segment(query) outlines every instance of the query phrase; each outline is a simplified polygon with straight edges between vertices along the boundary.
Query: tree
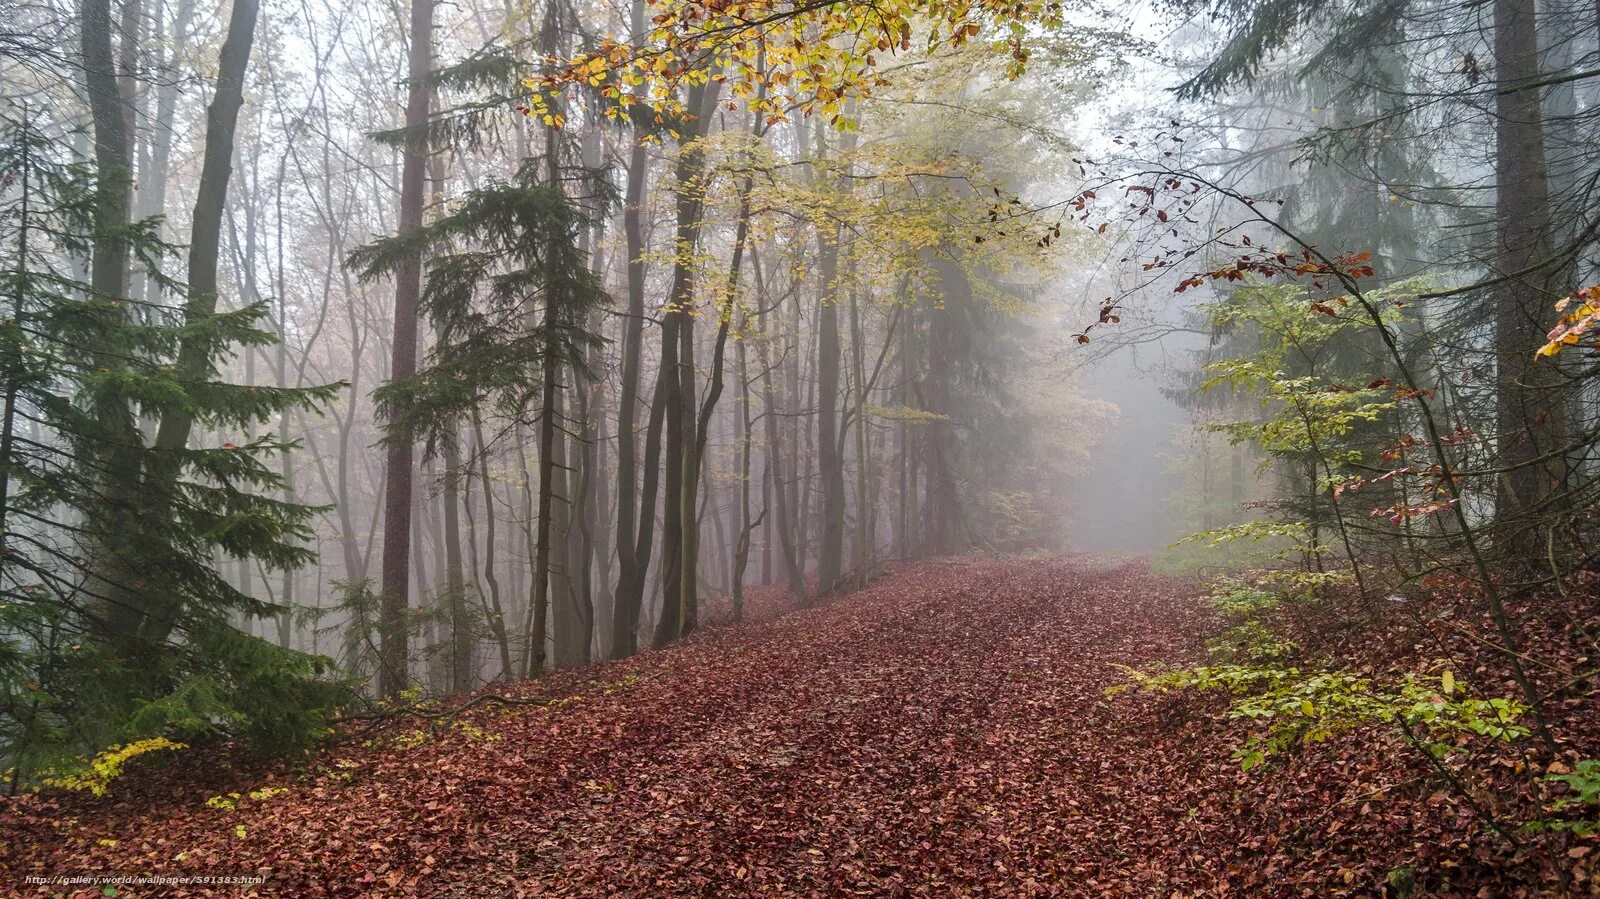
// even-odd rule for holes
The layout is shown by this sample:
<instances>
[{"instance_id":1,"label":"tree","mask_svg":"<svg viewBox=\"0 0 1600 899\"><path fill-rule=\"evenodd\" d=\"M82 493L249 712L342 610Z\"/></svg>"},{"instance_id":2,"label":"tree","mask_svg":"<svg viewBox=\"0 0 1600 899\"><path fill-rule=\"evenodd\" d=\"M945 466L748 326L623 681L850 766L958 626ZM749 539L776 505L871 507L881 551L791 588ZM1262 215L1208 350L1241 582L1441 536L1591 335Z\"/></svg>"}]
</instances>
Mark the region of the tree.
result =
<instances>
[{"instance_id":1,"label":"tree","mask_svg":"<svg viewBox=\"0 0 1600 899\"><path fill-rule=\"evenodd\" d=\"M199 326L216 314L218 295L217 270L223 212L231 173L235 130L243 96L245 73L253 42L258 6L255 0L235 0L220 60L217 89L208 110L206 148L192 221L188 263L189 285L183 318ZM196 415L181 405L162 416L154 444L158 461L144 477L143 494L157 501L152 507L142 510L140 516L159 521L166 517L165 499L171 496L180 471L179 455L189 444ZM176 377L193 384L205 381L217 350L203 329L179 344ZM171 625L171 615L158 615L168 629ZM165 638L157 624L156 638Z\"/></svg>"},{"instance_id":2,"label":"tree","mask_svg":"<svg viewBox=\"0 0 1600 899\"><path fill-rule=\"evenodd\" d=\"M665 405L666 463L662 575L664 587L663 606L652 643L658 648L694 629L698 596L698 565L700 460L698 452L693 314L696 301L697 275L694 258L700 239L707 186L703 139L709 134L710 116L717 104L718 88L702 78L688 87L689 108L696 111L680 132L684 139L675 164L674 189L676 220L674 265L668 305L663 315L661 367L666 388L658 400Z\"/></svg>"},{"instance_id":3,"label":"tree","mask_svg":"<svg viewBox=\"0 0 1600 899\"><path fill-rule=\"evenodd\" d=\"M391 422L385 424L386 468L383 543L381 563L381 657L378 690L381 697L394 697L409 684L408 616L410 585L409 577L415 466L412 436ZM411 0L405 142L397 224L402 238L409 238L422 227L431 93L429 82L432 59L434 0ZM421 289L423 261L420 249L406 249L394 260L394 331L390 380L403 381L416 373L418 299Z\"/></svg>"},{"instance_id":4,"label":"tree","mask_svg":"<svg viewBox=\"0 0 1600 899\"><path fill-rule=\"evenodd\" d=\"M648 150L645 140L650 133L644 114L635 115L624 202L624 221L628 307L623 326L621 377L618 399L617 547L619 574L613 606L612 651L619 658L634 654L637 644L636 636L653 542L663 408L660 401L650 403L647 417L642 485L635 503L635 492L638 479L636 416L641 401L640 394L644 326L646 261L642 221L648 177ZM643 0L634 0L632 18L637 33L643 31Z\"/></svg>"},{"instance_id":5,"label":"tree","mask_svg":"<svg viewBox=\"0 0 1600 899\"><path fill-rule=\"evenodd\" d=\"M0 129L0 167L21 186L5 198L0 237L17 250L3 277L10 308L4 328L5 425L0 428L0 462L8 484L0 508L6 550L0 564L0 725L14 787L48 770L69 770L109 743L160 735L239 734L263 750L305 745L322 733L325 716L348 696L323 659L291 652L238 631L231 618L276 616L283 609L242 594L217 572L217 558L255 559L272 568L296 568L312 558L302 546L317 510L271 498L282 482L268 460L289 447L271 438L209 446L156 447L127 432L128 409L163 418L182 414L211 428L232 429L270 420L286 408L321 409L338 387L253 391L216 379L216 367L234 345L270 345L274 335L260 328L262 306L199 316L155 304L130 317L127 298L102 295L73 271L74 255L103 242L104 195L90 168L71 158L62 136L46 135L26 112ZM168 253L149 221L123 228L120 238L164 291L181 287L158 274ZM108 443L117 447L117 458L162 493L109 494L104 463ZM180 361L181 347L208 347L198 378ZM91 570L84 560L114 545L115 565ZM103 348L119 347L117 368L102 367Z\"/></svg>"},{"instance_id":6,"label":"tree","mask_svg":"<svg viewBox=\"0 0 1600 899\"><path fill-rule=\"evenodd\" d=\"M1542 75L1533 0L1497 0L1494 5L1495 117L1495 218L1493 268L1505 281L1493 288L1498 361L1496 372L1499 461L1505 472L1499 481L1497 510L1508 530L1505 540L1529 549L1545 543L1527 519L1537 520L1565 490L1567 429L1563 390L1565 378L1553 364L1539 364L1526 348L1539 345L1555 321L1550 297L1564 293L1558 279L1571 274L1558 262L1553 241L1541 90L1529 86Z\"/></svg>"},{"instance_id":7,"label":"tree","mask_svg":"<svg viewBox=\"0 0 1600 899\"><path fill-rule=\"evenodd\" d=\"M577 240L585 219L561 188L547 183L542 161L533 159L514 179L471 190L451 211L410 234L381 240L352 254L351 261L367 279L383 277L419 248L430 252L430 267L418 308L434 322L438 338L425 363L413 376L388 382L375 393L380 409L397 433L421 438L427 456L454 451L459 424L470 419L476 428L485 412L520 421L536 396L540 400L541 422L551 422L550 445L554 446L553 396L561 388L556 376L563 367L582 374L585 349L596 341L586 330L588 313L606 299L588 268L580 264ZM540 500L535 554L550 545L549 515L553 492ZM542 638L531 642L521 672L535 673L542 653ZM530 615L538 615L540 593L536 579ZM540 457L553 471L554 453ZM531 637L541 637L537 622L529 629ZM476 450L485 454L488 438Z\"/></svg>"}]
</instances>

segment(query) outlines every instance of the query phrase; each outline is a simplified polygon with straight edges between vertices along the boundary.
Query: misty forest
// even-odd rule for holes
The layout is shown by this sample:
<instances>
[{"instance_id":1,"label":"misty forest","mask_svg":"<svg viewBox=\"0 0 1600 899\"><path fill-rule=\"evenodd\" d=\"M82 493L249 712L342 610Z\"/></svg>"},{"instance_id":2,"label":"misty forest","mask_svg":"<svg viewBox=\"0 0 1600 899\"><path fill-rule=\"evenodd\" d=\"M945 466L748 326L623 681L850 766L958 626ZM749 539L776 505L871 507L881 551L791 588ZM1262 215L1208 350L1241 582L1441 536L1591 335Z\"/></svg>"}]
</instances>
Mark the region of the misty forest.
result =
<instances>
[{"instance_id":1,"label":"misty forest","mask_svg":"<svg viewBox=\"0 0 1600 899\"><path fill-rule=\"evenodd\" d=\"M1600 5L1557 0L0 0L0 894L8 896L1600 896Z\"/></svg>"}]
</instances>

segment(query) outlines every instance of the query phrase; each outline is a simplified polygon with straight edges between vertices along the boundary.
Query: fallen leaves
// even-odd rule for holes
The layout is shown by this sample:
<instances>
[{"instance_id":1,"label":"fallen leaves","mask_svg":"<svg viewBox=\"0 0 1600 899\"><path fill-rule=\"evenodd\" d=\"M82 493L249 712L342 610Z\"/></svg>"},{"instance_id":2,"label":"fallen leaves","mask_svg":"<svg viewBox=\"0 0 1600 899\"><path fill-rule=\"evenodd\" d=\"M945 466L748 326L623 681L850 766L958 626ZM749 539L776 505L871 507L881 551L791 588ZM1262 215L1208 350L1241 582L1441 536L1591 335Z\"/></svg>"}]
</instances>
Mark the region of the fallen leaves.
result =
<instances>
[{"instance_id":1,"label":"fallen leaves","mask_svg":"<svg viewBox=\"0 0 1600 899\"><path fill-rule=\"evenodd\" d=\"M1215 624L1187 584L1151 575L1137 564L1020 560L931 562L907 567L859 593L810 610L709 630L672 649L514 687L524 699L582 698L539 706L478 704L459 716L471 728L452 728L402 749L381 739L276 769L216 774L217 761L157 776L110 799L32 795L0 808L0 894L26 895L25 876L95 872L175 876L249 871L269 878L253 895L338 896L635 895L1371 895L1394 868L1412 866L1419 883L1499 884L1505 849L1461 821L1459 804L1398 759L1341 738L1258 772L1242 773L1230 754L1236 735L1203 697L1105 698L1121 676L1115 666L1195 661ZM208 809L206 797L232 792L270 798ZM777 600L757 594L746 612L772 610ZM164 888L160 895L206 895L207 887ZM1592 865L1587 852L1568 853L1567 865Z\"/></svg>"}]
</instances>

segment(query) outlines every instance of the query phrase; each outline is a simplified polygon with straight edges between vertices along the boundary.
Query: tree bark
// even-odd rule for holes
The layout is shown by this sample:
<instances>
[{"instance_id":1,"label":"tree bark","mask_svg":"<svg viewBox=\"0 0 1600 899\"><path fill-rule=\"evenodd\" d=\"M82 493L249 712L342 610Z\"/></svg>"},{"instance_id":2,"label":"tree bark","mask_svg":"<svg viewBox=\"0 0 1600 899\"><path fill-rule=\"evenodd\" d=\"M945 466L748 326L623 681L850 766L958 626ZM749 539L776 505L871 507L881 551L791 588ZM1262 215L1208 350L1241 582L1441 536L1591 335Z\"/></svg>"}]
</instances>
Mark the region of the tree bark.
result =
<instances>
[{"instance_id":1,"label":"tree bark","mask_svg":"<svg viewBox=\"0 0 1600 899\"><path fill-rule=\"evenodd\" d=\"M473 657L474 642L466 602L466 588L461 546L460 509L460 480L461 464L458 452L450 442L446 447L442 511L445 564L445 585L450 631L449 689L453 693L463 692L473 687Z\"/></svg>"},{"instance_id":2,"label":"tree bark","mask_svg":"<svg viewBox=\"0 0 1600 899\"><path fill-rule=\"evenodd\" d=\"M381 641L378 685L380 697L393 697L409 685L409 653L408 636L410 525L415 467L413 435L390 432L386 456L385 514L381 563ZM409 235L422 226L426 161L428 150L425 128L429 119L431 92L426 80L431 67L434 0L412 0L409 31L408 88L398 221L398 234ZM417 363L417 323L423 265L420 249L407 253L396 269L390 379L399 380L415 375Z\"/></svg>"},{"instance_id":3,"label":"tree bark","mask_svg":"<svg viewBox=\"0 0 1600 899\"><path fill-rule=\"evenodd\" d=\"M839 233L837 224L828 224L818 228L820 292L817 355L818 398L817 407L817 439L819 472L822 482L821 530L818 551L818 594L823 595L837 588L842 569L845 505L845 483L839 433L839 398L841 367L841 351L838 316L839 296Z\"/></svg>"},{"instance_id":4,"label":"tree bark","mask_svg":"<svg viewBox=\"0 0 1600 899\"><path fill-rule=\"evenodd\" d=\"M1496 116L1496 217L1494 266L1503 276L1518 273L1496 289L1494 303L1499 361L1497 375L1499 462L1505 471L1499 482L1497 512L1507 545L1541 545L1534 520L1562 492L1566 476L1563 448L1566 434L1561 373L1555 364L1534 361L1533 353L1555 321L1553 306L1560 267L1552 265L1551 213L1543 128L1542 91L1512 89L1537 80L1540 70L1535 0L1496 0L1494 7L1494 40L1497 81Z\"/></svg>"},{"instance_id":5,"label":"tree bark","mask_svg":"<svg viewBox=\"0 0 1600 899\"><path fill-rule=\"evenodd\" d=\"M698 461L696 447L694 340L692 308L695 297L695 275L691 258L698 244L704 205L704 151L699 141L707 134L721 84L712 81L689 89L687 107L697 114L684 128L684 145L676 162L676 253L669 308L663 322L663 371L667 373L666 457L667 475L663 551L663 605L652 643L660 648L694 627L697 595L698 526L697 513Z\"/></svg>"},{"instance_id":6,"label":"tree bark","mask_svg":"<svg viewBox=\"0 0 1600 899\"><path fill-rule=\"evenodd\" d=\"M93 128L94 156L98 176L93 204L94 230L91 247L90 286L98 300L121 302L127 299L130 246L125 233L129 222L132 178L130 142L113 55L110 0L84 0L81 10L81 55ZM143 612L134 602L121 570L126 549L120 523L107 519L96 536L93 588L102 621L113 636L134 637L143 625ZM125 403L114 397L101 397L95 400L95 415L113 437L99 452L104 494L110 499L108 514L117 515L117 504L131 501L137 465L130 457L139 437ZM96 345L89 349L98 367L113 370L123 367L110 346ZM127 315L125 302L119 311L108 314Z\"/></svg>"}]
</instances>

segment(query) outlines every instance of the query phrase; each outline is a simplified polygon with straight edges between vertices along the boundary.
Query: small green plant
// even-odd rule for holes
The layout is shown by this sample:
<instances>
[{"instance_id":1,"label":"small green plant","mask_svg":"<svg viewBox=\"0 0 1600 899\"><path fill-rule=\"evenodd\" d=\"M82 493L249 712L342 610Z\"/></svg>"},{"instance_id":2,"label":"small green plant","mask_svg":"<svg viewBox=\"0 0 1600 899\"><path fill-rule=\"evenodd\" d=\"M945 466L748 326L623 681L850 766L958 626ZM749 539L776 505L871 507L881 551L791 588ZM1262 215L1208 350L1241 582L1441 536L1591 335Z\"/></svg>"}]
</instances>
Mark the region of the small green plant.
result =
<instances>
[{"instance_id":1,"label":"small green plant","mask_svg":"<svg viewBox=\"0 0 1600 899\"><path fill-rule=\"evenodd\" d=\"M390 744L394 749L407 750L423 745L428 739L428 734L420 728L396 736Z\"/></svg>"},{"instance_id":2,"label":"small green plant","mask_svg":"<svg viewBox=\"0 0 1600 899\"><path fill-rule=\"evenodd\" d=\"M1251 735L1234 753L1244 771L1263 765L1268 758L1297 744L1321 742L1345 731L1372 725L1403 725L1411 732L1426 735L1420 741L1424 749L1439 756L1446 750L1445 737L1465 733L1505 740L1517 739L1529 732L1516 720L1528 710L1520 703L1507 698L1475 698L1464 696L1452 672L1446 669L1436 681L1413 674L1388 687L1361 676L1337 672L1304 672L1297 668L1269 665L1221 664L1150 674L1125 667L1132 688L1159 693L1190 689L1223 691L1234 697L1227 716L1263 725L1264 732Z\"/></svg>"},{"instance_id":3,"label":"small green plant","mask_svg":"<svg viewBox=\"0 0 1600 899\"><path fill-rule=\"evenodd\" d=\"M1558 813L1587 808L1592 809L1600 805L1600 760L1586 759L1579 762L1570 770L1552 765L1552 769L1545 775L1547 780L1566 784L1569 792L1550 803L1549 810ZM1600 819L1590 819L1577 820L1542 819L1529 823L1525 829L1532 831L1567 831L1581 837L1592 836L1600 832Z\"/></svg>"},{"instance_id":4,"label":"small green plant","mask_svg":"<svg viewBox=\"0 0 1600 899\"><path fill-rule=\"evenodd\" d=\"M1386 882L1390 890L1390 894L1398 899L1407 899L1415 895L1416 879L1416 873L1414 868L1410 866L1402 866L1391 869L1386 876Z\"/></svg>"},{"instance_id":5,"label":"small green plant","mask_svg":"<svg viewBox=\"0 0 1600 899\"><path fill-rule=\"evenodd\" d=\"M1284 599L1281 595L1262 588L1242 578L1222 577L1211 582L1211 593L1208 599L1209 604L1221 613L1237 619L1250 619L1277 608Z\"/></svg>"},{"instance_id":6,"label":"small green plant","mask_svg":"<svg viewBox=\"0 0 1600 899\"><path fill-rule=\"evenodd\" d=\"M1224 662L1243 662L1264 663L1283 659L1300 650L1299 644L1281 636L1262 622L1251 619L1231 627L1207 642L1208 651L1214 659Z\"/></svg>"},{"instance_id":7,"label":"small green plant","mask_svg":"<svg viewBox=\"0 0 1600 899\"><path fill-rule=\"evenodd\" d=\"M1600 760L1586 759L1577 763L1573 771L1569 773L1555 773L1547 774L1548 779L1564 783L1572 790L1571 794L1557 800L1554 807L1559 808L1600 805Z\"/></svg>"}]
</instances>

